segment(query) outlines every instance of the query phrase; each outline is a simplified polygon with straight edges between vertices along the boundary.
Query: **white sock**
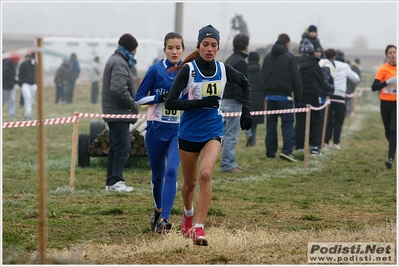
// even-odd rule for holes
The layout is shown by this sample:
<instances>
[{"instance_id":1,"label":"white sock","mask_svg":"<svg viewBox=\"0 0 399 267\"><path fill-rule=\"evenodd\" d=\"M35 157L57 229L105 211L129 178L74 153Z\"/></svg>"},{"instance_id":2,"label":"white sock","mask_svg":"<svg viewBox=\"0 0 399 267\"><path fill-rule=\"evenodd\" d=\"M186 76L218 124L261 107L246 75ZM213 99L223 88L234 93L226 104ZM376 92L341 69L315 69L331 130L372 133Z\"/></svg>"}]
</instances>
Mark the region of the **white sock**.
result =
<instances>
[{"instance_id":1,"label":"white sock","mask_svg":"<svg viewBox=\"0 0 399 267\"><path fill-rule=\"evenodd\" d=\"M194 228L198 228L199 227L203 229L204 229L204 224L195 223L195 224Z\"/></svg>"},{"instance_id":2,"label":"white sock","mask_svg":"<svg viewBox=\"0 0 399 267\"><path fill-rule=\"evenodd\" d=\"M193 216L194 215L194 211L193 206L190 210L186 210L184 207L184 212L186 216Z\"/></svg>"}]
</instances>

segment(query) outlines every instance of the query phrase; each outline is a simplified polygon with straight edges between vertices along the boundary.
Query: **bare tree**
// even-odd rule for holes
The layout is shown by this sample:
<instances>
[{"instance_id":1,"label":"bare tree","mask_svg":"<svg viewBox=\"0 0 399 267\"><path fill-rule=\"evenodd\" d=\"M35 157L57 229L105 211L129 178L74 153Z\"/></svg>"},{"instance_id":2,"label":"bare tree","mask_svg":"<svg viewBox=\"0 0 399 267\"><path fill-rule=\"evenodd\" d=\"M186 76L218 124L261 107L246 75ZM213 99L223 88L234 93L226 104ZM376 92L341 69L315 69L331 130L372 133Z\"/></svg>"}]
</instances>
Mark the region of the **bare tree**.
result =
<instances>
[{"instance_id":1,"label":"bare tree","mask_svg":"<svg viewBox=\"0 0 399 267\"><path fill-rule=\"evenodd\" d=\"M369 45L368 41L367 40L363 35L360 35L356 37L352 42L353 48L358 49L368 49Z\"/></svg>"}]
</instances>

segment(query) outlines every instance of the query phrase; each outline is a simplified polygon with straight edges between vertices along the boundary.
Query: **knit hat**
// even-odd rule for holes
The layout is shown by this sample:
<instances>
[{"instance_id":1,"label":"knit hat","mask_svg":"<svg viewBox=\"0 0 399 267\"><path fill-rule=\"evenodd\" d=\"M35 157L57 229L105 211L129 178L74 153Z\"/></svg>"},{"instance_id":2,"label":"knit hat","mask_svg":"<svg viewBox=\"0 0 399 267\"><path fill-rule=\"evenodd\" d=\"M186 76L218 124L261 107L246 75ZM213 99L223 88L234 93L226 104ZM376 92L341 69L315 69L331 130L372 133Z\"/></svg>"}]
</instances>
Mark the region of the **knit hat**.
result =
<instances>
[{"instance_id":1,"label":"knit hat","mask_svg":"<svg viewBox=\"0 0 399 267\"><path fill-rule=\"evenodd\" d=\"M305 38L300 45L300 53L303 54L310 54L314 52L314 47L312 43L307 39Z\"/></svg>"},{"instance_id":2,"label":"knit hat","mask_svg":"<svg viewBox=\"0 0 399 267\"><path fill-rule=\"evenodd\" d=\"M250 52L248 56L248 62L259 62L260 57L258 53L256 52Z\"/></svg>"},{"instance_id":3,"label":"knit hat","mask_svg":"<svg viewBox=\"0 0 399 267\"><path fill-rule=\"evenodd\" d=\"M308 32L316 32L317 34L317 27L314 25L310 25L308 28Z\"/></svg>"},{"instance_id":4,"label":"knit hat","mask_svg":"<svg viewBox=\"0 0 399 267\"><path fill-rule=\"evenodd\" d=\"M135 37L134 38L131 34L125 33L127 34L122 35L117 43L127 49L128 51L132 51L136 49L138 45L138 43Z\"/></svg>"},{"instance_id":5,"label":"knit hat","mask_svg":"<svg viewBox=\"0 0 399 267\"><path fill-rule=\"evenodd\" d=\"M216 29L211 25L207 25L199 30L198 38L197 47L198 48L201 42L204 38L210 37L216 39L219 46L219 42L220 38L219 35L219 31Z\"/></svg>"}]
</instances>

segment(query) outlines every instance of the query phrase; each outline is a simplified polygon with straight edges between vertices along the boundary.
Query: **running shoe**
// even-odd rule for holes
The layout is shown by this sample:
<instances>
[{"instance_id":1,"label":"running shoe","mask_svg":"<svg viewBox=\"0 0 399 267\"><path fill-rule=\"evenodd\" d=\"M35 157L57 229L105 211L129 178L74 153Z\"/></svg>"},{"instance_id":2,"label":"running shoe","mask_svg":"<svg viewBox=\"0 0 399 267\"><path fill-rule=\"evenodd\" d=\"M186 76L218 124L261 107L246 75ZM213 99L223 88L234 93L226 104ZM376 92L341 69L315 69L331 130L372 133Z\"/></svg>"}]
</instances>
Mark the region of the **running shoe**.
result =
<instances>
[{"instance_id":1,"label":"running shoe","mask_svg":"<svg viewBox=\"0 0 399 267\"><path fill-rule=\"evenodd\" d=\"M157 225L155 229L156 232L160 234L168 232L172 228L172 224L168 219L162 218L158 224Z\"/></svg>"},{"instance_id":2,"label":"running shoe","mask_svg":"<svg viewBox=\"0 0 399 267\"><path fill-rule=\"evenodd\" d=\"M193 243L194 245L203 246L208 246L208 241L206 237L202 227L195 227L193 233Z\"/></svg>"},{"instance_id":3,"label":"running shoe","mask_svg":"<svg viewBox=\"0 0 399 267\"><path fill-rule=\"evenodd\" d=\"M195 216L187 216L184 212L183 217L181 223L181 231L184 237L189 238L191 237L193 226L193 217Z\"/></svg>"},{"instance_id":4,"label":"running shoe","mask_svg":"<svg viewBox=\"0 0 399 267\"><path fill-rule=\"evenodd\" d=\"M161 213L162 212L157 211L154 207L154 210L150 223L151 232L154 232L159 220Z\"/></svg>"},{"instance_id":5,"label":"running shoe","mask_svg":"<svg viewBox=\"0 0 399 267\"><path fill-rule=\"evenodd\" d=\"M389 169L391 169L393 165L393 160L394 159L390 158L385 162L385 166Z\"/></svg>"}]
</instances>

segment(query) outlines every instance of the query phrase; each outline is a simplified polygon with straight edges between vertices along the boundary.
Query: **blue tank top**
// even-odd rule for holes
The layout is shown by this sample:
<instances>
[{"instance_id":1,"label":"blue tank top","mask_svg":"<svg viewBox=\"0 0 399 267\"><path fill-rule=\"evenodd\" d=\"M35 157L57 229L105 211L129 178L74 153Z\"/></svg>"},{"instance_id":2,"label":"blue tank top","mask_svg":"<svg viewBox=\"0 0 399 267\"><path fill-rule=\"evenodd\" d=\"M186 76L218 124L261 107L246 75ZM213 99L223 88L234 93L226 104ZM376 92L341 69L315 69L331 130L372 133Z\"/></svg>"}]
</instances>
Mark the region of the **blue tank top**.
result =
<instances>
[{"instance_id":1,"label":"blue tank top","mask_svg":"<svg viewBox=\"0 0 399 267\"><path fill-rule=\"evenodd\" d=\"M223 136L223 124L221 107L217 109L207 108L197 108L183 111L180 120L178 137L193 142L205 142L215 137L219 137ZM202 74L194 61L187 63L190 68L190 77L186 88L182 92L181 98L184 100L198 100L208 96L217 96L222 97L227 80L225 67L223 63L216 61L216 71L214 75L210 77L205 76Z\"/></svg>"}]
</instances>

